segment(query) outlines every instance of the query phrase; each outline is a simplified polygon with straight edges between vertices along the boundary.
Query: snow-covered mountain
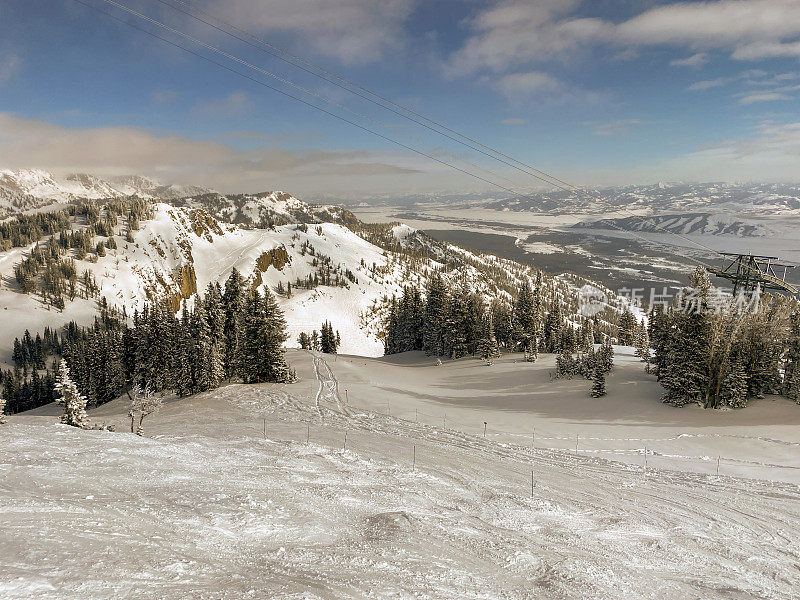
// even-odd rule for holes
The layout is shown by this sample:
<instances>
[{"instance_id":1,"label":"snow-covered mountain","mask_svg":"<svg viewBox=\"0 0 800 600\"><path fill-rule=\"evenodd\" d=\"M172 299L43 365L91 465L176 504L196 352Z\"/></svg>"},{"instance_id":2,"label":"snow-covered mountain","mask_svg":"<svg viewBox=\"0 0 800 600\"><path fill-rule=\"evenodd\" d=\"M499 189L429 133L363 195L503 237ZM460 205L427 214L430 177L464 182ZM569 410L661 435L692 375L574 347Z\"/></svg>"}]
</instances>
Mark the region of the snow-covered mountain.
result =
<instances>
[{"instance_id":1,"label":"snow-covered mountain","mask_svg":"<svg viewBox=\"0 0 800 600\"><path fill-rule=\"evenodd\" d=\"M30 169L17 171L0 170L0 218L43 210L52 210L69 204L106 199L135 197L161 201L178 206L204 209L221 221L237 224L268 227L276 224L333 222L353 226L359 222L354 215L340 206L309 204L285 192L273 191L251 194L221 194L207 188L162 183L148 177L138 175L119 177L106 180L87 174L75 174L59 177L41 170Z\"/></svg>"},{"instance_id":2,"label":"snow-covered mountain","mask_svg":"<svg viewBox=\"0 0 800 600\"><path fill-rule=\"evenodd\" d=\"M581 227L622 229L626 231L659 232L667 232L681 234L727 235L743 237L755 236L760 237L768 236L772 231L767 223L757 221L747 222L733 215L725 213L714 214L708 213L681 213L644 216L635 216L613 219L602 219L595 221L587 221L576 224L576 229Z\"/></svg>"},{"instance_id":3,"label":"snow-covered mountain","mask_svg":"<svg viewBox=\"0 0 800 600\"><path fill-rule=\"evenodd\" d=\"M71 174L61 177L39 169L27 169L23 170L0 170L0 218L18 213L38 210L55 205L72 203L78 201L137 196L143 198L155 198L167 200L186 197L191 195L209 193L208 189L195 186L165 185L147 177L137 176L121 177L107 180L85 173Z\"/></svg>"},{"instance_id":4,"label":"snow-covered mountain","mask_svg":"<svg viewBox=\"0 0 800 600\"><path fill-rule=\"evenodd\" d=\"M523 197L517 196L483 202L483 207L503 211L563 213L573 214L607 212L619 208L639 214L690 213L728 213L746 215L800 214L800 184L786 183L774 184L752 183L737 184L725 183L661 183L657 184L572 191L537 192Z\"/></svg>"},{"instance_id":5,"label":"snow-covered mountain","mask_svg":"<svg viewBox=\"0 0 800 600\"><path fill-rule=\"evenodd\" d=\"M104 253L91 253L74 261L77 274L88 271L96 282L100 298L130 314L156 299L166 300L177 311L212 282L223 284L235 267L256 287L271 289L286 315L291 346L297 344L297 335L319 329L323 321L330 321L342 336L341 352L375 357L383 353L382 332L390 299L408 285L423 286L435 271L441 271L453 284L464 283L489 297L504 295L509 298L520 287L523 276L536 274L531 268L489 255L481 255L435 240L405 225L372 226L356 222L351 229L341 223L286 223L262 228L223 222L191 200L179 207L160 202L153 205L153 218L141 221L139 228L128 236L125 224L114 227L113 243L99 235L91 242L104 241ZM40 332L45 326L58 327L71 320L89 324L96 314L96 300L74 298L59 312L36 294L23 294L14 282L14 267L31 252L31 246L0 253L0 276L6 282L0 289L0 316L6 336L0 343L0 360L7 359L10 343L27 329ZM318 216L325 207L311 207L289 195L250 197L275 202L266 204L285 218ZM575 304L582 281L546 277L546 284L567 303ZM75 227L81 228L80 219L75 219ZM334 210L332 216L345 214Z\"/></svg>"},{"instance_id":6,"label":"snow-covered mountain","mask_svg":"<svg viewBox=\"0 0 800 600\"><path fill-rule=\"evenodd\" d=\"M283 191L273 191L253 194L221 194L214 192L198 194L169 201L175 205L203 209L221 221L237 224L267 227L291 223L320 223L327 222L343 224L352 227L359 223L358 219L350 212L340 206L309 204Z\"/></svg>"}]
</instances>

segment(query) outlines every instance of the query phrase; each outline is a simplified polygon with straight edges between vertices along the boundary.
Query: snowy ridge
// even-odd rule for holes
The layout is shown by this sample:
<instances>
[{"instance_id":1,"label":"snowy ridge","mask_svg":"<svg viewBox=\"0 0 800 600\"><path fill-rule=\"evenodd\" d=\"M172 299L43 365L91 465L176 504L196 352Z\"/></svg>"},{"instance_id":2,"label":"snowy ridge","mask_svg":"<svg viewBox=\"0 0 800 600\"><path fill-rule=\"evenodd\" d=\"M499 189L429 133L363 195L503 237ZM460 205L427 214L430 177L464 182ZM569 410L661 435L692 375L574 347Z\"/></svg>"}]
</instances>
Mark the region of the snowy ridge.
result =
<instances>
[{"instance_id":1,"label":"snowy ridge","mask_svg":"<svg viewBox=\"0 0 800 600\"><path fill-rule=\"evenodd\" d=\"M443 266L431 258L422 269L412 269L395 254L369 242L343 225L332 223L279 225L267 230L222 223L202 209L154 204L154 219L143 221L128 243L121 225L116 228L116 249L108 249L105 256L91 256L77 262L79 272L90 271L97 281L100 296L129 315L155 300L167 301L176 311L213 281L223 284L235 267L259 289L270 288L286 315L290 346L296 346L298 333L318 330L323 321L330 321L342 338L341 352L369 356L383 355L382 331L388 299L401 293L404 285L423 286L432 269ZM79 299L68 302L65 312L57 312L40 301L39 296L22 294L11 284L0 288L0 316L9 335L3 344L2 359L7 360L11 342L26 330L41 331L45 326L58 327L73 319L88 324L95 317L94 301ZM496 293L497 286L475 267L466 264L445 274L448 279L469 281L471 286L486 293ZM0 273L6 281L14 281L13 268L33 247L0 253ZM307 289L296 284L311 277L320 277L323 268L339 280ZM291 296L284 291L291 287Z\"/></svg>"},{"instance_id":2,"label":"snowy ridge","mask_svg":"<svg viewBox=\"0 0 800 600\"><path fill-rule=\"evenodd\" d=\"M133 244L118 239L119 251L111 251L90 268L98 279L102 295L112 304L131 312L142 309L147 302L157 297L172 299L176 302L191 301L194 292L202 292L209 283L218 282L222 285L235 267L259 289L268 288L275 294L287 318L291 346L295 346L298 333L318 329L323 321L330 320L342 336L342 351L372 356L382 355L383 346L378 336L378 324L372 322L362 328L362 314L381 297L399 290L399 274L390 266L383 250L367 242L343 226L329 223L303 228L293 225L282 225L269 230L244 228L219 222L202 210L157 204L155 220L146 222L135 235ZM321 285L313 289L296 288L296 282L316 273L318 268L313 262L328 256L333 266L356 273L358 284L350 283L348 287ZM380 275L372 276L361 262L367 265L376 264ZM292 296L277 294L279 284L284 288L292 286ZM303 250L305 244L313 250L313 255Z\"/></svg>"},{"instance_id":3,"label":"snowy ridge","mask_svg":"<svg viewBox=\"0 0 800 600\"><path fill-rule=\"evenodd\" d=\"M765 237L777 233L767 225L759 221L750 222L728 213L683 213L647 216L633 216L616 219L603 219L596 221L579 223L574 227L583 227L620 228L627 231L657 232L668 232L680 234L723 235L732 235L742 237Z\"/></svg>"},{"instance_id":4,"label":"snowy ridge","mask_svg":"<svg viewBox=\"0 0 800 600\"><path fill-rule=\"evenodd\" d=\"M61 177L39 169L25 169L23 170L0 170L0 217L7 216L22 212L38 210L52 205L69 203L84 200L96 200L134 196L145 198L174 199L188 196L194 194L206 193L210 190L194 186L164 185L150 178L139 176L120 177L107 180L85 173L71 174Z\"/></svg>"},{"instance_id":5,"label":"snowy ridge","mask_svg":"<svg viewBox=\"0 0 800 600\"><path fill-rule=\"evenodd\" d=\"M639 214L687 213L706 212L714 214L725 213L768 216L777 214L797 216L800 212L800 185L789 183L766 184L756 183L661 183L653 185L626 186L576 192L555 191L535 193L524 197L510 197L498 200L488 199L481 203L485 208L506 211L522 211L545 212L556 214L593 214L605 212L611 207L620 208Z\"/></svg>"},{"instance_id":6,"label":"snowy ridge","mask_svg":"<svg viewBox=\"0 0 800 600\"><path fill-rule=\"evenodd\" d=\"M338 206L309 204L283 191L273 191L254 194L229 194L209 193L197 194L181 199L176 199L170 203L180 206L187 206L204 209L218 219L229 223L267 227L292 223L320 223L324 222L341 223L351 227L359 222L352 213Z\"/></svg>"}]
</instances>

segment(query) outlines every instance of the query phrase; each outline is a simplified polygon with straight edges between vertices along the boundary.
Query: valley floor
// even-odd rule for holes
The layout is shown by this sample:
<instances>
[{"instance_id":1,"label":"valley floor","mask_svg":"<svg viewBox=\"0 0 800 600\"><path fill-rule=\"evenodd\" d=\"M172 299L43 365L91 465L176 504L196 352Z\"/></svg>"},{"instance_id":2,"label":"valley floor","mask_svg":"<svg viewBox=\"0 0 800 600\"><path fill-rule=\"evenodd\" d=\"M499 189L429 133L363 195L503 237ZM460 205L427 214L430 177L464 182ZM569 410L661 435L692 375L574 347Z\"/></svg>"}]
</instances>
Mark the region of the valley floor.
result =
<instances>
[{"instance_id":1,"label":"valley floor","mask_svg":"<svg viewBox=\"0 0 800 600\"><path fill-rule=\"evenodd\" d=\"M531 365L510 354L489 367L469 358L442 364L415 352L382 359L320 356L292 350L288 357L302 379L295 385L230 386L188 398L171 400L145 424L145 439L126 433L126 404L120 399L91 412L93 422L115 423L118 432L80 431L56 424L54 405L11 418L0 430L0 598L456 598L791 598L800 594L800 460L800 407L782 399L766 399L743 411L713 412L659 405L659 390L632 357L619 352L606 399L588 399L589 383L580 379L550 383L552 356Z\"/></svg>"}]
</instances>

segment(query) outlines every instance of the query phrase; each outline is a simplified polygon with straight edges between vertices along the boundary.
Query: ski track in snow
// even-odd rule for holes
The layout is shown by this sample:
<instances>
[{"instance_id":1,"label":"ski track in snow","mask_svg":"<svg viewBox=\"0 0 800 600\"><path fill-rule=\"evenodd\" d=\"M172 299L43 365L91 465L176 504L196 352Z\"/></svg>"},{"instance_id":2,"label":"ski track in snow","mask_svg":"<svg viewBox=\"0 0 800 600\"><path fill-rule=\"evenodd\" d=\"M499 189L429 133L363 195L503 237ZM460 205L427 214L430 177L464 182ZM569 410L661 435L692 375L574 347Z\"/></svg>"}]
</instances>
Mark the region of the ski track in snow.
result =
<instances>
[{"instance_id":1,"label":"ski track in snow","mask_svg":"<svg viewBox=\"0 0 800 600\"><path fill-rule=\"evenodd\" d=\"M54 423L55 417L19 417L2 429L0 540L0 598L454 598L792 598L798 592L800 488L794 484L637 467L569 451L537 449L347 406L340 400L338 364L314 352L292 354L302 381L294 385L234 385L169 403L145 425L145 439L121 432L77 431ZM118 421L124 431L124 405L117 401L92 412L93 421Z\"/></svg>"}]
</instances>

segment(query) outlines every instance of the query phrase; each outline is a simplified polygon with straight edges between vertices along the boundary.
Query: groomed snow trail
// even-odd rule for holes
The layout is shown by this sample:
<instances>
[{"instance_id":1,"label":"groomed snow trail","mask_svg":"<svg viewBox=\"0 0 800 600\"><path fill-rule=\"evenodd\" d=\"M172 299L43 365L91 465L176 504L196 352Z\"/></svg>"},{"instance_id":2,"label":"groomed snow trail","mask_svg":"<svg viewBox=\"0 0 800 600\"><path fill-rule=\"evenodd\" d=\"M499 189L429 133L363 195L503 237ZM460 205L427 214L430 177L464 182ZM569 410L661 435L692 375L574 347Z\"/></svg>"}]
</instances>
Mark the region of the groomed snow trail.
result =
<instances>
[{"instance_id":1,"label":"groomed snow trail","mask_svg":"<svg viewBox=\"0 0 800 600\"><path fill-rule=\"evenodd\" d=\"M123 433L74 430L54 423L55 417L20 417L1 429L0 598L339 598L524 599L557 598L791 598L800 592L800 488L792 484L641 468L567 451L539 450L346 406L338 396L337 364L325 356L297 352L292 357L302 381L295 385L233 386L170 403L145 426L146 439ZM125 423L124 404L112 403L93 412L93 420ZM531 470L537 486L531 495Z\"/></svg>"}]
</instances>

